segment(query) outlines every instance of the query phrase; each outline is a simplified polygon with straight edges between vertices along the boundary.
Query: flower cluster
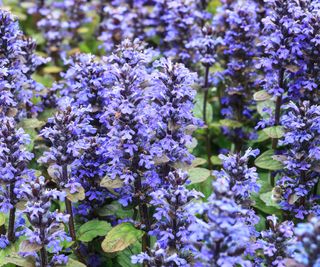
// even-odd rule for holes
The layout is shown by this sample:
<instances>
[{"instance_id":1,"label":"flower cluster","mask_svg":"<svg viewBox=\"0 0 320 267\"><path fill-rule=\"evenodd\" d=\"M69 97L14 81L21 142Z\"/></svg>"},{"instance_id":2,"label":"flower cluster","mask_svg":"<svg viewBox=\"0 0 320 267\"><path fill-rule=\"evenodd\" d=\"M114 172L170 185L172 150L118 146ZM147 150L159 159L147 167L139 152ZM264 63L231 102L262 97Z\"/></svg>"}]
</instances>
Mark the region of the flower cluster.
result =
<instances>
[{"instance_id":1,"label":"flower cluster","mask_svg":"<svg viewBox=\"0 0 320 267\"><path fill-rule=\"evenodd\" d=\"M289 256L287 252L287 247L290 243L293 237L293 233L294 227L293 222L289 221L279 222L278 218L274 216L267 216L267 221L270 228L261 232L261 238L257 240L257 244L259 245L263 252L264 256L264 263L268 266L273 266L282 267L286 266L285 263L286 258Z\"/></svg>"},{"instance_id":2,"label":"flower cluster","mask_svg":"<svg viewBox=\"0 0 320 267\"><path fill-rule=\"evenodd\" d=\"M68 0L66 1L55 1L44 4L40 11L41 18L38 22L37 25L44 37L45 41L46 51L56 62L60 58L65 59L67 55L67 51L81 41L80 28L91 20L87 13L89 12L90 6L86 0Z\"/></svg>"},{"instance_id":3,"label":"flower cluster","mask_svg":"<svg viewBox=\"0 0 320 267\"><path fill-rule=\"evenodd\" d=\"M251 266L250 261L245 259L244 255L251 249L250 238L250 229L240 218L248 212L235 202L234 196L226 179L219 179L213 183L213 192L206 202L193 205L192 211L196 215L195 222L188 228L191 233L189 238L192 243L196 262L194 266L234 266L238 264L242 266Z\"/></svg>"},{"instance_id":4,"label":"flower cluster","mask_svg":"<svg viewBox=\"0 0 320 267\"><path fill-rule=\"evenodd\" d=\"M188 183L188 176L185 172L179 171L170 172L163 182L165 185L156 191L150 194L152 198L150 204L156 207L156 210L153 216L155 218L156 222L149 234L153 236L156 236L157 240L155 247L149 254L145 253L133 257L133 263L141 262L139 263L146 262L152 266L181 266L186 266L190 259L191 253L188 243L188 239L190 234L189 225L195 221L188 211L188 206L192 200L203 195L195 190L189 190L185 187Z\"/></svg>"},{"instance_id":5,"label":"flower cluster","mask_svg":"<svg viewBox=\"0 0 320 267\"><path fill-rule=\"evenodd\" d=\"M320 207L317 203L317 197L314 193L315 187L319 180L319 175L317 169L320 158L320 107L316 105L311 105L307 100L297 105L292 102L286 106L286 114L282 116L282 124L285 130L284 138L280 140L280 144L284 145L288 148L283 154L284 171L277 184L281 189L283 198L280 204L282 208L290 212L298 218L303 219L309 214L319 214Z\"/></svg>"},{"instance_id":6,"label":"flower cluster","mask_svg":"<svg viewBox=\"0 0 320 267\"><path fill-rule=\"evenodd\" d=\"M89 145L83 137L87 135L94 134L96 131L94 127L90 124L91 118L87 115L91 108L79 108L75 106L72 106L70 101L66 101L60 111L57 112L54 117L50 118L48 122L49 125L42 130L40 134L42 136L51 144L49 151L45 151L43 155L39 160L39 163L51 165L53 178L60 189L69 189L71 193L75 193L81 185L78 183L74 177L70 177L70 171L69 167L74 167L77 163L76 159L80 157L82 151L86 149Z\"/></svg>"},{"instance_id":7,"label":"flower cluster","mask_svg":"<svg viewBox=\"0 0 320 267\"><path fill-rule=\"evenodd\" d=\"M5 194L1 196L1 212L7 212L14 207L14 205L18 202L21 195L19 188L21 185L27 178L30 174L30 172L27 167L29 161L33 158L33 154L27 151L24 147L30 140L29 136L25 134L22 128L17 130L15 121L11 118L5 117L1 119L1 125L0 138L1 142L0 151L0 165L1 181L5 186L3 189ZM11 190L15 190L12 193Z\"/></svg>"},{"instance_id":8,"label":"flower cluster","mask_svg":"<svg viewBox=\"0 0 320 267\"><path fill-rule=\"evenodd\" d=\"M303 266L309 266L316 267L320 265L320 221L319 217L312 217L308 223L302 223L298 224L294 231L297 238L296 242L294 242L289 248L293 254L293 258L299 263L303 264Z\"/></svg>"},{"instance_id":9,"label":"flower cluster","mask_svg":"<svg viewBox=\"0 0 320 267\"><path fill-rule=\"evenodd\" d=\"M67 97L72 97L74 101L73 105L82 106L92 106L91 118L94 120L92 125L98 126L99 120L104 106L108 105L108 92L110 88L115 80L115 78L110 72L108 65L94 56L85 54L78 54L67 61L67 71L62 76L63 80L59 83L55 85L56 91L59 91L62 96Z\"/></svg>"},{"instance_id":10,"label":"flower cluster","mask_svg":"<svg viewBox=\"0 0 320 267\"><path fill-rule=\"evenodd\" d=\"M152 168L153 164L150 149L151 127L151 120L153 112L148 109L149 104L148 100L145 96L145 89L148 76L146 66L148 62L148 57L144 52L144 46L137 40L132 43L126 40L118 47L115 54L108 59L111 64L110 75L113 75L115 81L108 95L110 102L105 108L100 120L106 130L106 140L105 145L106 157L110 159L108 162L107 173L112 180L117 179L121 179L129 188L124 188L122 198L123 204L127 204L131 199L134 190L141 190L140 180L142 175L147 180L153 178ZM146 186L154 183L155 181L151 182L145 181ZM135 189L130 189L132 185Z\"/></svg>"},{"instance_id":11,"label":"flower cluster","mask_svg":"<svg viewBox=\"0 0 320 267\"><path fill-rule=\"evenodd\" d=\"M55 211L54 212L50 211L52 200L58 200L63 201L66 194L54 189L53 190L47 189L46 183L43 176L35 179L30 183L25 184L23 187L23 195L28 200L25 206L24 213L32 227L25 227L25 235L28 239L22 242L21 247L23 252L23 246L28 246L33 248L33 251L21 253L25 256L34 256L39 264L41 260L41 266L48 266L65 265L68 261L68 257L61 253L62 249L61 242L66 241L71 241L61 226L69 221L69 216ZM48 252L53 255L49 261L48 257ZM35 253L39 251L40 257Z\"/></svg>"},{"instance_id":12,"label":"flower cluster","mask_svg":"<svg viewBox=\"0 0 320 267\"><path fill-rule=\"evenodd\" d=\"M216 54L217 44L220 43L216 41L213 26L206 24L202 29L201 34L194 39L189 43L188 47L193 49L194 51L195 49L195 59L199 60L205 68L206 67L212 67L216 62Z\"/></svg>"},{"instance_id":13,"label":"flower cluster","mask_svg":"<svg viewBox=\"0 0 320 267\"><path fill-rule=\"evenodd\" d=\"M28 169L28 164L33 157L33 154L27 151L25 147L30 140L29 136L24 133L23 129L16 129L16 124L13 118L5 117L0 118L0 122L1 126L0 131L0 179L1 183L0 192L0 211L6 213L10 213L9 226L7 233L7 237L9 241L13 241L15 238L15 225L16 227L15 216L16 206L18 202L22 200L22 195L21 186L29 180L32 175L32 171Z\"/></svg>"},{"instance_id":14,"label":"flower cluster","mask_svg":"<svg viewBox=\"0 0 320 267\"><path fill-rule=\"evenodd\" d=\"M28 38L26 38L20 30L18 23L11 13L1 10L0 13L0 63L1 72L0 75L0 94L0 116L7 115L12 116L17 114L19 118L36 115L38 109L31 100L36 94L36 92L42 89L42 86L33 80L31 76L39 65L45 64L46 60L36 55L35 54L35 42Z\"/></svg>"},{"instance_id":15,"label":"flower cluster","mask_svg":"<svg viewBox=\"0 0 320 267\"><path fill-rule=\"evenodd\" d=\"M106 138L95 136L86 139L88 146L79 160L79 163L73 172L74 177L75 176L78 183L81 184L85 191L85 199L80 202L76 209L76 214L78 214L87 219L92 218L98 217L96 211L111 199L116 197L108 191L108 189L100 186L101 181L106 175L106 168L104 167L106 160L104 153L103 146Z\"/></svg>"},{"instance_id":16,"label":"flower cluster","mask_svg":"<svg viewBox=\"0 0 320 267\"><path fill-rule=\"evenodd\" d=\"M176 61L181 62L187 65L194 63L193 58L193 51L187 48L193 39L201 34L201 29L204 25L206 21L210 19L210 14L203 10L201 7L200 1L188 0L171 0L167 1L157 0L151 16L152 24L155 29L156 34L160 37L160 51L164 53L165 56L175 58Z\"/></svg>"},{"instance_id":17,"label":"flower cluster","mask_svg":"<svg viewBox=\"0 0 320 267\"><path fill-rule=\"evenodd\" d=\"M99 32L100 36L97 38L104 43L102 46L107 52L111 52L119 44L126 39L130 39L132 40L136 39L145 40L146 36L146 27L150 25L148 25L148 19L149 13L148 8L143 1L128 1L123 0L119 1L113 1L109 4L102 7L103 9L101 15L101 22L99 26Z\"/></svg>"},{"instance_id":18,"label":"flower cluster","mask_svg":"<svg viewBox=\"0 0 320 267\"><path fill-rule=\"evenodd\" d=\"M268 16L262 20L264 25L263 36L260 45L263 49L263 53L264 55L257 66L261 66L265 68L266 73L263 82L266 91L273 95L279 96L288 91L287 79L289 75L294 76L300 67L299 56L302 54L300 42L299 33L304 31L304 27L302 23L297 23L297 21L302 20L303 11L299 1L289 1L273 0L269 2L270 13L268 11Z\"/></svg>"},{"instance_id":19,"label":"flower cluster","mask_svg":"<svg viewBox=\"0 0 320 267\"><path fill-rule=\"evenodd\" d=\"M214 29L216 36L222 35L217 40L216 48L217 60L220 66L226 65L224 70L215 74L215 84L223 88L224 92L221 96L221 113L224 118L238 121L244 126L250 124L254 114L252 97L257 88L257 81L258 73L255 67L255 64L259 55L259 51L256 44L259 37L260 31L259 23L257 17L255 3L250 1L247 3L234 3L231 8L227 8L228 2L225 8L220 11L224 14L223 19L227 27L224 32L219 31L220 23ZM224 127L223 130L237 145L237 149L239 150L243 141L249 138L251 133L246 132L243 126L234 128Z\"/></svg>"},{"instance_id":20,"label":"flower cluster","mask_svg":"<svg viewBox=\"0 0 320 267\"><path fill-rule=\"evenodd\" d=\"M222 154L218 157L222 160L223 165L223 169L220 171L214 171L213 174L218 179L225 179L229 183L231 191L233 192L237 203L243 205L250 197L250 193L257 193L260 187L257 183L258 178L258 174L255 167L248 168L248 162L251 157L256 157L259 153L258 149L253 150L249 148L242 157L239 153L231 155L231 154L227 156Z\"/></svg>"},{"instance_id":21,"label":"flower cluster","mask_svg":"<svg viewBox=\"0 0 320 267\"><path fill-rule=\"evenodd\" d=\"M152 100L152 104L154 109L158 115L153 144L152 148L154 156L156 155L155 161L159 163L159 171L161 176L161 169L166 171L162 174L166 176L170 170L179 164L191 164L193 157L188 150L187 147L192 141L191 133L201 125L201 121L195 118L192 113L193 105L193 100L195 96L195 91L192 87L195 81L196 76L181 64L173 64L170 60L162 59L154 63L154 67L158 69L153 74L153 83L150 89L150 96Z\"/></svg>"}]
</instances>

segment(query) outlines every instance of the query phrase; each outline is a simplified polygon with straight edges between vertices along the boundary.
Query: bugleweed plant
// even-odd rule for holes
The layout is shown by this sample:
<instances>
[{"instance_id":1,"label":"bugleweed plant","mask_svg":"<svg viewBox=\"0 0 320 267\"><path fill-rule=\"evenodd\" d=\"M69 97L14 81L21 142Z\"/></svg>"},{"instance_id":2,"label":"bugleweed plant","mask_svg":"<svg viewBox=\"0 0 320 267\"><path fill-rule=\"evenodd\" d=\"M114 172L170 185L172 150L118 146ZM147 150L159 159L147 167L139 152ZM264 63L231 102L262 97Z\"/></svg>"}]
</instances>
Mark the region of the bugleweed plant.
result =
<instances>
[{"instance_id":1,"label":"bugleweed plant","mask_svg":"<svg viewBox=\"0 0 320 267\"><path fill-rule=\"evenodd\" d=\"M0 5L0 266L45 267L135 267L320 267L320 96L320 0L47 0L1 0Z\"/></svg>"}]
</instances>

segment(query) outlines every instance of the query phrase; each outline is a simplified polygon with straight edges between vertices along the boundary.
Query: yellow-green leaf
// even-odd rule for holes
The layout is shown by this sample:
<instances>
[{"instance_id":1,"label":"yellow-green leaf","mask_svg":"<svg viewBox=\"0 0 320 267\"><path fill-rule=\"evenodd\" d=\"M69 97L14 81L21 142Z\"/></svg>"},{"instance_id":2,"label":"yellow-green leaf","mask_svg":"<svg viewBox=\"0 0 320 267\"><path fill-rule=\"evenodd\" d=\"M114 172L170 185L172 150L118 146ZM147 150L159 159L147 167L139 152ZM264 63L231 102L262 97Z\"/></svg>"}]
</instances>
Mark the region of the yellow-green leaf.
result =
<instances>
[{"instance_id":1,"label":"yellow-green leaf","mask_svg":"<svg viewBox=\"0 0 320 267\"><path fill-rule=\"evenodd\" d=\"M109 188L113 189L120 188L123 186L123 181L119 178L112 179L108 176L106 176L101 180L100 185L102 187Z\"/></svg>"},{"instance_id":2,"label":"yellow-green leaf","mask_svg":"<svg viewBox=\"0 0 320 267\"><path fill-rule=\"evenodd\" d=\"M24 129L33 129L40 128L46 123L35 118L27 118L29 119L24 119L20 121L19 126L23 128Z\"/></svg>"},{"instance_id":3,"label":"yellow-green leaf","mask_svg":"<svg viewBox=\"0 0 320 267\"><path fill-rule=\"evenodd\" d=\"M81 226L78 231L77 238L78 236L78 240L85 242L89 242L93 240L95 238L99 236L104 236L110 231L112 227L111 227L110 223L106 222L107 221L91 220L93 221L89 221Z\"/></svg>"},{"instance_id":4,"label":"yellow-green leaf","mask_svg":"<svg viewBox=\"0 0 320 267\"><path fill-rule=\"evenodd\" d=\"M257 92L253 95L254 100L257 101L264 101L270 99L272 96L267 93L266 91L262 90Z\"/></svg>"},{"instance_id":5,"label":"yellow-green leaf","mask_svg":"<svg viewBox=\"0 0 320 267\"><path fill-rule=\"evenodd\" d=\"M281 138L284 134L284 131L282 126L272 126L274 127L270 127L263 129L263 132L267 134L270 138L277 139Z\"/></svg>"},{"instance_id":6,"label":"yellow-green leaf","mask_svg":"<svg viewBox=\"0 0 320 267\"><path fill-rule=\"evenodd\" d=\"M191 167L196 167L204 164L208 161L206 159L197 157L198 158L195 158L192 162Z\"/></svg>"},{"instance_id":7,"label":"yellow-green leaf","mask_svg":"<svg viewBox=\"0 0 320 267\"><path fill-rule=\"evenodd\" d=\"M273 170L273 171L282 169L283 167L280 161L278 161L273 158L274 154L274 150L270 149L272 150L268 150L261 154L255 161L255 165L260 168L268 170Z\"/></svg>"},{"instance_id":8,"label":"yellow-green leaf","mask_svg":"<svg viewBox=\"0 0 320 267\"><path fill-rule=\"evenodd\" d=\"M44 73L53 74L60 73L62 70L63 69L57 66L48 66L44 68L43 67L43 71Z\"/></svg>"},{"instance_id":9,"label":"yellow-green leaf","mask_svg":"<svg viewBox=\"0 0 320 267\"><path fill-rule=\"evenodd\" d=\"M225 126L229 128L238 128L242 127L242 123L239 122L235 120L225 119L219 121L222 126Z\"/></svg>"},{"instance_id":10,"label":"yellow-green leaf","mask_svg":"<svg viewBox=\"0 0 320 267\"><path fill-rule=\"evenodd\" d=\"M204 168L196 167L197 168L192 168L188 171L189 175L189 180L192 182L189 184L193 184L200 183L208 179L209 176L210 178L210 170Z\"/></svg>"},{"instance_id":11,"label":"yellow-green leaf","mask_svg":"<svg viewBox=\"0 0 320 267\"><path fill-rule=\"evenodd\" d=\"M129 246L133 244L138 240L145 234L144 231L139 230L134 227L131 223L123 223L121 224L116 226L109 231L101 245L104 252L111 253L121 251L125 249Z\"/></svg>"},{"instance_id":12,"label":"yellow-green leaf","mask_svg":"<svg viewBox=\"0 0 320 267\"><path fill-rule=\"evenodd\" d=\"M66 194L67 192L67 197L71 202L76 203L79 201L81 201L85 199L85 191L83 187L81 186L80 186L76 189L79 190L75 193L71 193L69 189L67 187L65 190Z\"/></svg>"},{"instance_id":13,"label":"yellow-green leaf","mask_svg":"<svg viewBox=\"0 0 320 267\"><path fill-rule=\"evenodd\" d=\"M40 250L42 247L42 246L36 243L32 243L28 240L23 240L25 241L22 241L19 247L19 252L26 253L36 252Z\"/></svg>"},{"instance_id":14,"label":"yellow-green leaf","mask_svg":"<svg viewBox=\"0 0 320 267\"><path fill-rule=\"evenodd\" d=\"M220 156L213 155L215 156L211 156L211 163L214 165L222 165L222 162L220 158L218 157Z\"/></svg>"}]
</instances>

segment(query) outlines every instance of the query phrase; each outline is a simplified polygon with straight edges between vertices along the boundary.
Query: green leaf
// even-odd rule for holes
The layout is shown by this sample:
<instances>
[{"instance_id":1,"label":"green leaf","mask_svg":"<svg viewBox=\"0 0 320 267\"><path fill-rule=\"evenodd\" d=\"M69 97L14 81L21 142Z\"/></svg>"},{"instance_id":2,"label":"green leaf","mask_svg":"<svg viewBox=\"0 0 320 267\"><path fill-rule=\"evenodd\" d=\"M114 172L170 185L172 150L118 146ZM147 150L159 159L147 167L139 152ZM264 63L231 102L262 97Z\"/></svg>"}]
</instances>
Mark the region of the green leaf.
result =
<instances>
[{"instance_id":1,"label":"green leaf","mask_svg":"<svg viewBox=\"0 0 320 267\"><path fill-rule=\"evenodd\" d=\"M269 173L259 173L259 180L258 178L257 183L261 186L260 189L259 194L268 192L272 190L272 187L269 180Z\"/></svg>"},{"instance_id":2,"label":"green leaf","mask_svg":"<svg viewBox=\"0 0 320 267\"><path fill-rule=\"evenodd\" d=\"M197 139L193 137L191 143L187 144L186 146L191 154L191 152L192 152L194 148L198 145L198 140Z\"/></svg>"},{"instance_id":3,"label":"green leaf","mask_svg":"<svg viewBox=\"0 0 320 267\"><path fill-rule=\"evenodd\" d=\"M42 247L43 246L36 243L32 243L28 240L23 240L25 241L22 241L19 248L19 252L26 253L36 252L40 250Z\"/></svg>"},{"instance_id":4,"label":"green leaf","mask_svg":"<svg viewBox=\"0 0 320 267\"><path fill-rule=\"evenodd\" d=\"M89 242L93 240L95 238L99 236L104 236L110 231L112 227L111 226L108 222L96 220L91 220L93 221L89 221L81 226L78 231L77 236L78 236L78 240L85 242Z\"/></svg>"},{"instance_id":5,"label":"green leaf","mask_svg":"<svg viewBox=\"0 0 320 267\"><path fill-rule=\"evenodd\" d=\"M204 94L202 93L198 93L195 98L195 103L193 111L194 116L198 118L203 119L203 110ZM207 123L209 124L213 119L213 109L210 103L207 103L206 112Z\"/></svg>"},{"instance_id":6,"label":"green leaf","mask_svg":"<svg viewBox=\"0 0 320 267\"><path fill-rule=\"evenodd\" d=\"M189 178L191 182L190 184L194 184L203 182L203 181L207 180L208 177L210 177L210 170L203 168L195 167L197 168L192 168L188 171L189 177Z\"/></svg>"},{"instance_id":7,"label":"green leaf","mask_svg":"<svg viewBox=\"0 0 320 267\"><path fill-rule=\"evenodd\" d=\"M85 267L86 265L80 262L69 257L67 265L64 266L66 267ZM60 267L59 265L58 267Z\"/></svg>"},{"instance_id":8,"label":"green leaf","mask_svg":"<svg viewBox=\"0 0 320 267\"><path fill-rule=\"evenodd\" d=\"M42 113L39 114L38 118L42 120L42 121L46 121L49 119L47 118L53 117L54 113L55 115L56 109L51 108L47 108L49 109L45 109Z\"/></svg>"},{"instance_id":9,"label":"green leaf","mask_svg":"<svg viewBox=\"0 0 320 267\"><path fill-rule=\"evenodd\" d=\"M123 181L119 178L111 179L110 177L106 176L101 180L100 185L101 187L114 189L121 188L123 185Z\"/></svg>"},{"instance_id":10,"label":"green leaf","mask_svg":"<svg viewBox=\"0 0 320 267\"><path fill-rule=\"evenodd\" d=\"M283 167L280 161L275 160L274 157L274 150L267 150L258 157L255 161L255 165L260 168L274 171L282 169Z\"/></svg>"},{"instance_id":11,"label":"green leaf","mask_svg":"<svg viewBox=\"0 0 320 267\"><path fill-rule=\"evenodd\" d=\"M220 156L215 155L211 157L211 163L214 165L222 165L222 162L220 158L218 157Z\"/></svg>"},{"instance_id":12,"label":"green leaf","mask_svg":"<svg viewBox=\"0 0 320 267\"><path fill-rule=\"evenodd\" d=\"M266 91L262 90L257 92L253 95L253 99L256 101L264 101L270 99L272 96L267 93Z\"/></svg>"},{"instance_id":13,"label":"green leaf","mask_svg":"<svg viewBox=\"0 0 320 267\"><path fill-rule=\"evenodd\" d=\"M284 135L284 131L282 126L272 126L274 127L270 127L263 129L263 132L267 134L270 138L277 139L281 138Z\"/></svg>"},{"instance_id":14,"label":"green leaf","mask_svg":"<svg viewBox=\"0 0 320 267\"><path fill-rule=\"evenodd\" d=\"M210 123L209 128L210 132L217 136L220 134L221 134L221 124L217 122L212 122L214 123Z\"/></svg>"},{"instance_id":15,"label":"green leaf","mask_svg":"<svg viewBox=\"0 0 320 267\"><path fill-rule=\"evenodd\" d=\"M219 121L222 126L225 126L229 128L238 128L242 127L242 123L239 122L235 120L225 119Z\"/></svg>"},{"instance_id":16,"label":"green leaf","mask_svg":"<svg viewBox=\"0 0 320 267\"><path fill-rule=\"evenodd\" d=\"M117 251L122 251L140 239L145 233L145 232L137 229L130 223L123 223L116 226L110 230L101 245L104 252L108 253L119 252Z\"/></svg>"},{"instance_id":17,"label":"green leaf","mask_svg":"<svg viewBox=\"0 0 320 267\"><path fill-rule=\"evenodd\" d=\"M77 190L79 190L75 193L71 193L69 188L64 189L65 193L66 191L67 197L71 202L76 203L85 199L85 192L84 188L80 185L81 186L78 186Z\"/></svg>"},{"instance_id":18,"label":"green leaf","mask_svg":"<svg viewBox=\"0 0 320 267\"><path fill-rule=\"evenodd\" d=\"M122 251L117 254L117 263L119 263L121 267L132 267L133 265L131 261L131 256L139 254L141 251L141 243L139 242L135 242L135 243L126 249ZM140 265L136 265L134 266L138 266Z\"/></svg>"},{"instance_id":19,"label":"green leaf","mask_svg":"<svg viewBox=\"0 0 320 267\"><path fill-rule=\"evenodd\" d=\"M22 257L18 255L19 254L14 252L9 255L4 257L5 258L0 258L0 266L2 266L8 264L13 264L17 266L26 267L34 267L36 266L34 260L30 257Z\"/></svg>"},{"instance_id":20,"label":"green leaf","mask_svg":"<svg viewBox=\"0 0 320 267\"><path fill-rule=\"evenodd\" d=\"M269 136L262 130L261 130L257 132L258 136L258 138L254 140L252 140L252 143L260 143L265 141L269 139Z\"/></svg>"},{"instance_id":21,"label":"green leaf","mask_svg":"<svg viewBox=\"0 0 320 267\"><path fill-rule=\"evenodd\" d=\"M108 204L98 209L98 212L99 216L109 216L113 215L117 217L118 218L122 219L130 217L132 217L133 213L132 209L124 209L124 208L121 204L116 201L115 201L110 204Z\"/></svg>"},{"instance_id":22,"label":"green leaf","mask_svg":"<svg viewBox=\"0 0 320 267\"><path fill-rule=\"evenodd\" d=\"M43 72L47 74L53 74L60 73L62 70L62 68L57 66L48 66L44 68L43 67Z\"/></svg>"},{"instance_id":23,"label":"green leaf","mask_svg":"<svg viewBox=\"0 0 320 267\"><path fill-rule=\"evenodd\" d=\"M24 129L33 129L40 128L46 123L35 118L27 118L29 119L24 119L20 121L19 126L23 128Z\"/></svg>"},{"instance_id":24,"label":"green leaf","mask_svg":"<svg viewBox=\"0 0 320 267\"><path fill-rule=\"evenodd\" d=\"M273 110L275 109L275 105L274 101L270 100L265 100L267 101L262 101L257 103L257 110L259 114L262 118L268 118L269 116L269 114L264 111L265 108L269 108L269 109Z\"/></svg>"},{"instance_id":25,"label":"green leaf","mask_svg":"<svg viewBox=\"0 0 320 267\"><path fill-rule=\"evenodd\" d=\"M52 85L54 81L54 79L51 75L47 74L45 75L33 74L32 77L33 79L39 83L40 83L46 87L50 88Z\"/></svg>"},{"instance_id":26,"label":"green leaf","mask_svg":"<svg viewBox=\"0 0 320 267\"><path fill-rule=\"evenodd\" d=\"M263 193L259 196L262 201L267 205L265 206L269 206L279 208L279 206L275 200L274 200L273 196L273 192L271 191L269 192Z\"/></svg>"},{"instance_id":27,"label":"green leaf","mask_svg":"<svg viewBox=\"0 0 320 267\"><path fill-rule=\"evenodd\" d=\"M5 214L4 213L0 213L0 226L4 225L6 220Z\"/></svg>"},{"instance_id":28,"label":"green leaf","mask_svg":"<svg viewBox=\"0 0 320 267\"><path fill-rule=\"evenodd\" d=\"M251 198L254 202L253 207L254 207L259 210L267 214L273 215L272 214L276 215L276 216L281 218L282 216L282 211L276 207L272 206L267 206L263 200L261 200L258 194L252 194Z\"/></svg>"},{"instance_id":29,"label":"green leaf","mask_svg":"<svg viewBox=\"0 0 320 267\"><path fill-rule=\"evenodd\" d=\"M192 162L191 167L196 167L204 164L208 161L206 159L197 157L198 158L195 158Z\"/></svg>"}]
</instances>

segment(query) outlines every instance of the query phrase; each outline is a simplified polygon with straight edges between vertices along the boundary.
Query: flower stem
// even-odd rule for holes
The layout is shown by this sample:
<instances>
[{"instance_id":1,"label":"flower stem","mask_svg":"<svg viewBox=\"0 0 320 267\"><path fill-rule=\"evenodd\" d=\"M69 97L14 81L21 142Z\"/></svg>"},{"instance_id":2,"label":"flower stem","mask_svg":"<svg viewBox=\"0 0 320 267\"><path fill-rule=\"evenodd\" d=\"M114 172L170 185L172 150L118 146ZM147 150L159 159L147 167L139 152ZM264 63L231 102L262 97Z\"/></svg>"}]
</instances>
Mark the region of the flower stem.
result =
<instances>
[{"instance_id":1,"label":"flower stem","mask_svg":"<svg viewBox=\"0 0 320 267\"><path fill-rule=\"evenodd\" d=\"M74 218L73 214L71 201L69 199L65 199L66 210L68 215L70 216L69 219L69 233L72 239L72 241L76 241L76 236L74 222Z\"/></svg>"},{"instance_id":2,"label":"flower stem","mask_svg":"<svg viewBox=\"0 0 320 267\"><path fill-rule=\"evenodd\" d=\"M69 216L69 220L68 224L69 228L69 233L71 237L72 241L74 241L75 245L75 252L79 259L82 263L86 263L86 261L79 248L79 247L76 236L74 221L74 216L72 208L72 204L70 200L67 197L65 200L66 211ZM66 181L68 180L67 165L63 165L62 170L63 180Z\"/></svg>"},{"instance_id":3,"label":"flower stem","mask_svg":"<svg viewBox=\"0 0 320 267\"><path fill-rule=\"evenodd\" d=\"M10 201L11 205L13 205L13 208L10 209L9 216L9 220L7 237L10 242L14 242L15 240L15 231L14 233L15 227L15 215L16 209L14 206L15 205L14 201L15 197L14 192L15 183L13 182L11 182L9 186L9 193Z\"/></svg>"},{"instance_id":4,"label":"flower stem","mask_svg":"<svg viewBox=\"0 0 320 267\"><path fill-rule=\"evenodd\" d=\"M207 156L208 168L211 169L212 169L212 165L211 158L212 154L211 150L210 135L209 126L207 120L207 105L209 89L208 83L209 75L209 66L206 66L205 71L204 91L203 110L203 120L207 127L205 130L205 134L206 146Z\"/></svg>"},{"instance_id":5,"label":"flower stem","mask_svg":"<svg viewBox=\"0 0 320 267\"><path fill-rule=\"evenodd\" d=\"M280 125L281 106L282 102L282 94L278 96L277 95L276 102L275 112L274 121L274 126ZM283 89L284 89L284 69L281 69L279 72L278 83L279 81L279 87ZM275 150L277 149L278 142L278 138L273 138L272 141L272 149ZM275 185L275 175L273 172L270 177L270 182L272 187L276 186Z\"/></svg>"},{"instance_id":6,"label":"flower stem","mask_svg":"<svg viewBox=\"0 0 320 267\"><path fill-rule=\"evenodd\" d=\"M47 267L48 265L48 260L46 248L43 246L40 251L40 257L41 267Z\"/></svg>"},{"instance_id":7,"label":"flower stem","mask_svg":"<svg viewBox=\"0 0 320 267\"><path fill-rule=\"evenodd\" d=\"M142 202L140 196L142 192L142 185L141 178L139 175L135 181L135 191L137 195L139 210L142 224L145 225L146 229L145 228L146 233L142 238L142 252L146 252L150 247L150 235L149 237L148 232L150 229L150 224L148 212L148 208L146 204Z\"/></svg>"}]
</instances>

